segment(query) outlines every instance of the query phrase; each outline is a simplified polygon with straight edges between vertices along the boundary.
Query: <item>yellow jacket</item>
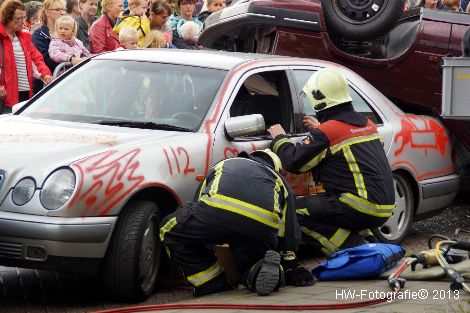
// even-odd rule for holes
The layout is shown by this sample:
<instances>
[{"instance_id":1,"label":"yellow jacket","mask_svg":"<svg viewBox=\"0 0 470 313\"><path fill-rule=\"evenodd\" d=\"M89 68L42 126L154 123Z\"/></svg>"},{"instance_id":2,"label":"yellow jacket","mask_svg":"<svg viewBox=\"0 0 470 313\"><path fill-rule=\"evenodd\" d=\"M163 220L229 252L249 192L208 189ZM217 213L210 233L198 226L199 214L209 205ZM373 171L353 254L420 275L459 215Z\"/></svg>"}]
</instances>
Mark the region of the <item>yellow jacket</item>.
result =
<instances>
[{"instance_id":1,"label":"yellow jacket","mask_svg":"<svg viewBox=\"0 0 470 313\"><path fill-rule=\"evenodd\" d=\"M138 46L141 47L146 34L148 34L150 30L150 23L147 18L133 15L121 15L113 29L113 30L118 36L121 29L126 26L129 26L137 30L139 34Z\"/></svg>"}]
</instances>

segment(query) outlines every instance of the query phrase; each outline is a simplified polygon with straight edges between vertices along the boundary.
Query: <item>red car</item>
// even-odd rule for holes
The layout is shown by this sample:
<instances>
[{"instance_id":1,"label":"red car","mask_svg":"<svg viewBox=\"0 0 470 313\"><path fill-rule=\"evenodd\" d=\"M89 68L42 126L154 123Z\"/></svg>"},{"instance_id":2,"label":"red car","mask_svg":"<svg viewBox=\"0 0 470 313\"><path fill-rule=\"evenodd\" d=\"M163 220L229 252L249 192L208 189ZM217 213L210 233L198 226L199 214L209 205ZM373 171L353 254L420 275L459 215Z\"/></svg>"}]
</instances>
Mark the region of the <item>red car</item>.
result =
<instances>
[{"instance_id":1,"label":"red car","mask_svg":"<svg viewBox=\"0 0 470 313\"><path fill-rule=\"evenodd\" d=\"M205 21L205 27L198 41L206 47L231 51L254 52L322 59L343 64L361 75L404 110L412 113L441 115L441 81L440 64L443 56L460 56L462 52L461 44L463 35L470 25L470 14L449 11L414 8L402 13L403 0L238 0L222 11L213 14ZM466 147L470 149L470 122L452 121L446 120L445 122L450 131L455 134Z\"/></svg>"}]
</instances>

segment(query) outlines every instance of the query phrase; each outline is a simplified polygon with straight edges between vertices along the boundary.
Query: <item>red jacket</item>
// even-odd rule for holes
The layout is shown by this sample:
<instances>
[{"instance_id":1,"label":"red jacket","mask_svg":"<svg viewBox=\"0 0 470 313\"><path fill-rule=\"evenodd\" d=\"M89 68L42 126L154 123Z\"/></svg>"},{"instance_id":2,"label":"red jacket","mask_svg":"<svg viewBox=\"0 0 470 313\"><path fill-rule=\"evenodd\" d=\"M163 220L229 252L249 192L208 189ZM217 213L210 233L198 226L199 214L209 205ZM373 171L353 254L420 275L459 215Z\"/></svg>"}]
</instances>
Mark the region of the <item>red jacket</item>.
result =
<instances>
[{"instance_id":1,"label":"red jacket","mask_svg":"<svg viewBox=\"0 0 470 313\"><path fill-rule=\"evenodd\" d=\"M11 107L19 102L18 93L18 79L15 59L14 55L12 42L5 29L3 23L0 22L0 40L2 40L4 51L4 70L5 86L7 93L4 104ZM33 61L42 77L46 75L52 75L49 69L45 63L42 55L31 42L31 35L20 30L16 32L16 36L18 37L24 53L27 73L30 89L30 98L33 94L33 72L32 65ZM0 74L0 85L3 84Z\"/></svg>"},{"instance_id":2,"label":"red jacket","mask_svg":"<svg viewBox=\"0 0 470 313\"><path fill-rule=\"evenodd\" d=\"M89 33L90 51L92 54L96 54L108 51L112 51L119 47L120 45L118 36L113 32L113 26L110 22L108 17L104 13L97 21L93 23L90 29Z\"/></svg>"}]
</instances>

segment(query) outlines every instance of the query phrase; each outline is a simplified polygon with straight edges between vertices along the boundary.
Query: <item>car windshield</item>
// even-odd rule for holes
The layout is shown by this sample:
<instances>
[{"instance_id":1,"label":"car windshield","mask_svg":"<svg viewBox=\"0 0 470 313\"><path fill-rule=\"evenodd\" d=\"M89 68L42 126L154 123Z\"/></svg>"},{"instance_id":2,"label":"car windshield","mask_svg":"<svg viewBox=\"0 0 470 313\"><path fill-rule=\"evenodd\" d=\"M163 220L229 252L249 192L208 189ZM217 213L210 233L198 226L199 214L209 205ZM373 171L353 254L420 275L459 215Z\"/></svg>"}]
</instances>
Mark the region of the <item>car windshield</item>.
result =
<instances>
[{"instance_id":1,"label":"car windshield","mask_svg":"<svg viewBox=\"0 0 470 313\"><path fill-rule=\"evenodd\" d=\"M118 126L123 127L195 131L200 126L227 72L215 69L170 64L117 60L92 60L66 76L51 89L36 99L20 114L29 117Z\"/></svg>"}]
</instances>

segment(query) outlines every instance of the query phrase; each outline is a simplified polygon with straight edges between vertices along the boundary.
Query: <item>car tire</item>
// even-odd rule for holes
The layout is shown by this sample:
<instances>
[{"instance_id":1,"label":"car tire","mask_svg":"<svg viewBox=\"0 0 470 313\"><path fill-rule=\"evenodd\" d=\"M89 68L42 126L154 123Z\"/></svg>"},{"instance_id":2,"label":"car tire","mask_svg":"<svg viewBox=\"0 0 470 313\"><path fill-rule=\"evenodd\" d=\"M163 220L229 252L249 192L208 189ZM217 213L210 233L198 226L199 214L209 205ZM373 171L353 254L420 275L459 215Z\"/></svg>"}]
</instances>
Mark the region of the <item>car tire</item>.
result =
<instances>
[{"instance_id":1,"label":"car tire","mask_svg":"<svg viewBox=\"0 0 470 313\"><path fill-rule=\"evenodd\" d=\"M402 12L404 0L322 0L321 5L327 29L330 35L332 34L352 40L365 40L375 38L389 31L397 22ZM377 3L382 3L378 10L375 9Z\"/></svg>"},{"instance_id":2,"label":"car tire","mask_svg":"<svg viewBox=\"0 0 470 313\"><path fill-rule=\"evenodd\" d=\"M414 198L412 189L406 178L399 174L393 174L395 189L395 195L397 206L394 210L392 215L382 227L371 230L380 242L396 244L400 244L407 234L412 224L414 212Z\"/></svg>"},{"instance_id":3,"label":"car tire","mask_svg":"<svg viewBox=\"0 0 470 313\"><path fill-rule=\"evenodd\" d=\"M160 219L158 213L158 208L155 203L148 201L135 201L127 204L119 218L112 237L110 245L107 252L103 270L102 278L105 290L109 297L116 300L126 302L139 302L145 300L150 295L154 288L156 282L161 259L161 243L159 237L159 227Z\"/></svg>"}]
</instances>

